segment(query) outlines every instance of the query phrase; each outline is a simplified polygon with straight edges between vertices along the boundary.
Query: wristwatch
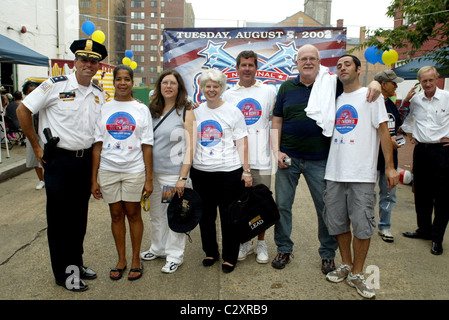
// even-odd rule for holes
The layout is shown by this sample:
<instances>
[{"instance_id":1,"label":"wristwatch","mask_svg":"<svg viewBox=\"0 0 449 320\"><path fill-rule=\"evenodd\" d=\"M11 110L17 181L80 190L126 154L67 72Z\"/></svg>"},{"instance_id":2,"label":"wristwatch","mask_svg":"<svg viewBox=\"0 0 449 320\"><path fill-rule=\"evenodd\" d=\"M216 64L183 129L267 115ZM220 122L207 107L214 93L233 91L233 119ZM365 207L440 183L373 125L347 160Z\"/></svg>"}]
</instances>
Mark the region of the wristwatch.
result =
<instances>
[{"instance_id":1,"label":"wristwatch","mask_svg":"<svg viewBox=\"0 0 449 320\"><path fill-rule=\"evenodd\" d=\"M251 171L251 169L243 169L244 172L246 172L250 173Z\"/></svg>"},{"instance_id":2,"label":"wristwatch","mask_svg":"<svg viewBox=\"0 0 449 320\"><path fill-rule=\"evenodd\" d=\"M185 178L180 176L179 179L180 180L184 180L185 181L189 178Z\"/></svg>"}]
</instances>

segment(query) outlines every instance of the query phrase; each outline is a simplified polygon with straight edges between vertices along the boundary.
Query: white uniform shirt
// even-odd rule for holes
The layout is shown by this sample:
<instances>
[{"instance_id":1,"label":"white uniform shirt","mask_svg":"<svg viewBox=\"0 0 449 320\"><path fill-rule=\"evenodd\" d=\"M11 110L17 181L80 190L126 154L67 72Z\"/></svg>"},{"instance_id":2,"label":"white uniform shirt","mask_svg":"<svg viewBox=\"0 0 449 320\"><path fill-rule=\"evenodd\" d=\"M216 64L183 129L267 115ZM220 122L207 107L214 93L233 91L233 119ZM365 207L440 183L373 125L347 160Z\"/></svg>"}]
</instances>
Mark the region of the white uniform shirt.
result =
<instances>
[{"instance_id":1,"label":"white uniform shirt","mask_svg":"<svg viewBox=\"0 0 449 320\"><path fill-rule=\"evenodd\" d=\"M100 107L105 103L104 95L101 89L91 84L84 90L80 90L80 86L77 81L75 73L66 76L62 76L50 78L45 81L36 89L23 100L23 104L34 114L39 113L39 134L42 141L46 143L47 141L43 133L44 128L50 128L54 137L59 137L60 140L57 146L69 150L76 150L89 148L93 145L95 124L100 111Z\"/></svg>"},{"instance_id":2,"label":"white uniform shirt","mask_svg":"<svg viewBox=\"0 0 449 320\"><path fill-rule=\"evenodd\" d=\"M375 183L377 176L377 166L380 138L377 132L380 124L389 120L386 110L384 101L382 96L372 103L366 102L366 96L367 88L362 88L350 93L344 93L339 96L336 103L336 116L334 129L326 168L325 179L338 182L356 182Z\"/></svg>"},{"instance_id":3,"label":"white uniform shirt","mask_svg":"<svg viewBox=\"0 0 449 320\"><path fill-rule=\"evenodd\" d=\"M444 137L449 137L449 92L436 88L436 91L434 95L430 100L425 96L424 92L418 94L410 100L410 112L403 124L402 128L407 132L411 133L416 140L422 143L439 143L440 139Z\"/></svg>"},{"instance_id":4,"label":"white uniform shirt","mask_svg":"<svg viewBox=\"0 0 449 320\"><path fill-rule=\"evenodd\" d=\"M242 162L240 158L234 141L236 141L248 135L244 117L242 113L233 105L225 101L224 104L215 109L209 108L205 102L194 110L197 126L197 140L196 149L193 161L193 167L198 170L210 172L219 171L229 172L242 167Z\"/></svg>"},{"instance_id":5,"label":"white uniform shirt","mask_svg":"<svg viewBox=\"0 0 449 320\"><path fill-rule=\"evenodd\" d=\"M147 106L134 100L132 101L120 101L112 100L104 105L101 109L101 114L98 119L95 131L95 142L102 141L102 147L100 165L100 169L117 172L136 173L141 172L145 170L145 164L143 159L142 144L153 145L153 131L151 115Z\"/></svg>"},{"instance_id":6,"label":"white uniform shirt","mask_svg":"<svg viewBox=\"0 0 449 320\"><path fill-rule=\"evenodd\" d=\"M241 111L245 118L246 124L248 128L248 144L250 155L250 165L252 169L257 169L264 170L271 169L271 155L270 132L270 120L272 119L273 109L276 98L276 91L274 86L263 84L260 80L256 80L255 84L248 88L238 85L224 92L222 99L236 106Z\"/></svg>"}]
</instances>

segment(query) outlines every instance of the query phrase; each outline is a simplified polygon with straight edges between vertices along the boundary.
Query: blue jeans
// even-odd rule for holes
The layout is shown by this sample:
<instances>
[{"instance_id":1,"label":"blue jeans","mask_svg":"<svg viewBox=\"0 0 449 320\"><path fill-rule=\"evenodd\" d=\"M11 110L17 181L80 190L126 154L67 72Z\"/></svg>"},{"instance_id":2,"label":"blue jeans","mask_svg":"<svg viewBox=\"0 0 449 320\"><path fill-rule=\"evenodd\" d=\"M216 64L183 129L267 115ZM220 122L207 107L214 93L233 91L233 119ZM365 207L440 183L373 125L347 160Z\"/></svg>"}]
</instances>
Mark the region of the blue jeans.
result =
<instances>
[{"instance_id":1,"label":"blue jeans","mask_svg":"<svg viewBox=\"0 0 449 320\"><path fill-rule=\"evenodd\" d=\"M391 212L393 207L396 203L396 186L390 190L388 188L388 184L386 179L385 172L381 173L378 169L377 173L377 177L379 188L379 221L378 226L379 230L391 229Z\"/></svg>"},{"instance_id":2,"label":"blue jeans","mask_svg":"<svg viewBox=\"0 0 449 320\"><path fill-rule=\"evenodd\" d=\"M322 217L324 206L323 196L326 185L324 178L327 160L307 160L293 157L291 166L285 169L277 169L275 183L275 188L276 202L278 206L280 214L280 220L275 224L274 237L279 253L292 253L293 247L293 241L291 240L292 224L292 206L294 201L297 184L302 173L305 178L315 206L318 219L318 236L320 243L319 254L322 259L335 259L335 250L339 247L336 238L330 235L324 222Z\"/></svg>"}]
</instances>

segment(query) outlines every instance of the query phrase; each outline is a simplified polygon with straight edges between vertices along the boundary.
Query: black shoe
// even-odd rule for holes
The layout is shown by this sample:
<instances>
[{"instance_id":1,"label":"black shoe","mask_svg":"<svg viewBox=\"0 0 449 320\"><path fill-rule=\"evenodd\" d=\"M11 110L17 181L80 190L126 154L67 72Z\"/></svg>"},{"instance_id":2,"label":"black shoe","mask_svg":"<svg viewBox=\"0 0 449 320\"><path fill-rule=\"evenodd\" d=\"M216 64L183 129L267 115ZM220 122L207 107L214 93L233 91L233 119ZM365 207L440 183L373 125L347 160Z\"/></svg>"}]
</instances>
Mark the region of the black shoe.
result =
<instances>
[{"instance_id":1,"label":"black shoe","mask_svg":"<svg viewBox=\"0 0 449 320\"><path fill-rule=\"evenodd\" d=\"M225 273L229 273L233 271L235 267L235 265L231 265L223 263L222 266L222 271Z\"/></svg>"},{"instance_id":2,"label":"black shoe","mask_svg":"<svg viewBox=\"0 0 449 320\"><path fill-rule=\"evenodd\" d=\"M202 262L203 266L208 267L212 266L218 259L218 257L207 257L202 260Z\"/></svg>"},{"instance_id":3,"label":"black shoe","mask_svg":"<svg viewBox=\"0 0 449 320\"><path fill-rule=\"evenodd\" d=\"M426 234L424 234L418 231L414 231L416 232L404 232L403 234L405 237L412 238L420 239L431 240L431 236Z\"/></svg>"},{"instance_id":4,"label":"black shoe","mask_svg":"<svg viewBox=\"0 0 449 320\"><path fill-rule=\"evenodd\" d=\"M290 261L290 257L291 253L278 253L276 257L274 259L271 264L273 268L279 269L283 269Z\"/></svg>"},{"instance_id":5,"label":"black shoe","mask_svg":"<svg viewBox=\"0 0 449 320\"><path fill-rule=\"evenodd\" d=\"M321 270L323 274L328 275L326 274L333 271L336 269L334 261L334 259L322 259L322 263Z\"/></svg>"},{"instance_id":6,"label":"black shoe","mask_svg":"<svg viewBox=\"0 0 449 320\"><path fill-rule=\"evenodd\" d=\"M97 274L91 269L87 267L81 266L80 269L80 278L84 280L91 280L97 278Z\"/></svg>"},{"instance_id":7,"label":"black shoe","mask_svg":"<svg viewBox=\"0 0 449 320\"><path fill-rule=\"evenodd\" d=\"M77 278L73 278L72 282L69 282L68 285L66 280L62 281L60 281L56 280L56 284L63 287L68 290L70 291L77 292L82 292L87 290L88 289L88 285L81 279Z\"/></svg>"},{"instance_id":8,"label":"black shoe","mask_svg":"<svg viewBox=\"0 0 449 320\"><path fill-rule=\"evenodd\" d=\"M436 242L432 241L431 253L435 255L441 255L443 253L443 249L442 244L441 242Z\"/></svg>"}]
</instances>

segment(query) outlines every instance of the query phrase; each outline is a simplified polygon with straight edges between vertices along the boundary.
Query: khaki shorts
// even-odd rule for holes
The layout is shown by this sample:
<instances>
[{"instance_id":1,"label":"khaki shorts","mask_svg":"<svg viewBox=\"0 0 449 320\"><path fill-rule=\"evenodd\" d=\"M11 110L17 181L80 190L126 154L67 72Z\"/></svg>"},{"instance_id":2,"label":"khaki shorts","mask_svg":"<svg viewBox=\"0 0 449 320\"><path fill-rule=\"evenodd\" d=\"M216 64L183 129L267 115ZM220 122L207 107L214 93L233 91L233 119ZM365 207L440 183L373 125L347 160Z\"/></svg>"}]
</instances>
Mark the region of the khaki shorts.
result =
<instances>
[{"instance_id":1,"label":"khaki shorts","mask_svg":"<svg viewBox=\"0 0 449 320\"><path fill-rule=\"evenodd\" d=\"M251 169L251 172L253 180L253 186L260 184L264 184L266 186L270 189L271 187L271 181L272 177L271 173L271 169L265 170L255 169Z\"/></svg>"},{"instance_id":2,"label":"khaki shorts","mask_svg":"<svg viewBox=\"0 0 449 320\"><path fill-rule=\"evenodd\" d=\"M98 181L103 198L106 203L113 203L121 201L130 202L140 202L145 181L145 171L137 173L128 173L114 172L100 169L98 172Z\"/></svg>"},{"instance_id":3,"label":"khaki shorts","mask_svg":"<svg viewBox=\"0 0 449 320\"><path fill-rule=\"evenodd\" d=\"M367 239L372 236L376 225L374 208L376 201L376 194L374 190L375 183L351 183L326 181L327 185L324 195L324 201L325 205L323 213L323 219L328 229L330 235L339 235L351 231L351 223L354 236L360 239Z\"/></svg>"}]
</instances>

